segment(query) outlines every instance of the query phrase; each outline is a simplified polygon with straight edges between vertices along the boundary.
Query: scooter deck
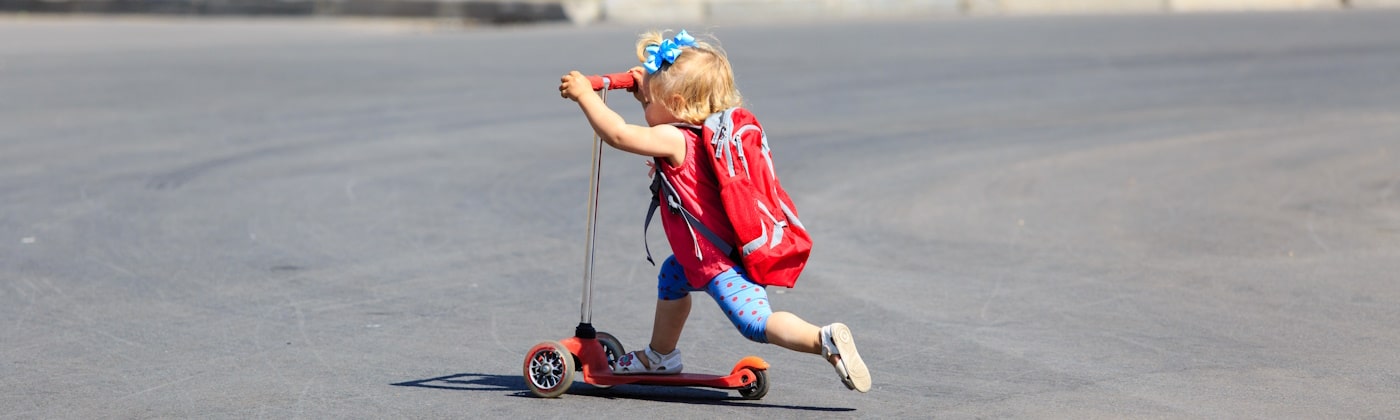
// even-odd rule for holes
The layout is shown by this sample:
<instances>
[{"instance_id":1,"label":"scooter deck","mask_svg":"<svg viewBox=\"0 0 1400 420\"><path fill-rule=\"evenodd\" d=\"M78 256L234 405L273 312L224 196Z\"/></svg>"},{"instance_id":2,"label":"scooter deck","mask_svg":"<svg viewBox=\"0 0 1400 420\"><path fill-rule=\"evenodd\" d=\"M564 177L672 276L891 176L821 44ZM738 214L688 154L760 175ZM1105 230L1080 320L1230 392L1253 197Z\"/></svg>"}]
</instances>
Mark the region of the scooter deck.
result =
<instances>
[{"instance_id":1,"label":"scooter deck","mask_svg":"<svg viewBox=\"0 0 1400 420\"><path fill-rule=\"evenodd\" d=\"M570 337L559 342L579 359L585 383L608 386L630 384L670 386L695 386L724 389L740 389L753 384L758 378L750 371L759 371L769 369L769 364L761 358L754 356L745 357L735 364L729 375L719 375L688 373L660 375L649 374L621 375L614 374L606 359L603 349L596 339L585 339Z\"/></svg>"},{"instance_id":2,"label":"scooter deck","mask_svg":"<svg viewBox=\"0 0 1400 420\"><path fill-rule=\"evenodd\" d=\"M754 377L746 372L739 372L727 376L687 373L668 375L617 375L613 374L591 375L585 374L583 378L584 382L596 385L617 385L628 384L674 386L695 386L724 389L738 389L749 385L754 381Z\"/></svg>"}]
</instances>

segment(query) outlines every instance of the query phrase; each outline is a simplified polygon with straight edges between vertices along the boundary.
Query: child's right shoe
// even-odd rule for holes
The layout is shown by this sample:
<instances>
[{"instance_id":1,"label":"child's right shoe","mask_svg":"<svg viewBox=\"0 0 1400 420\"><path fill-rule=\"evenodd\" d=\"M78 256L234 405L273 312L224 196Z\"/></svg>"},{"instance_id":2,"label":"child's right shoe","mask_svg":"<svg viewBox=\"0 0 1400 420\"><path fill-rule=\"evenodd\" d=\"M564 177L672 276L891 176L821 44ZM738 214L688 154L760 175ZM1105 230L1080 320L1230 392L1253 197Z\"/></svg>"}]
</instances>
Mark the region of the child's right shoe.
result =
<instances>
[{"instance_id":1,"label":"child's right shoe","mask_svg":"<svg viewBox=\"0 0 1400 420\"><path fill-rule=\"evenodd\" d=\"M612 368L615 374L623 375L644 374L661 374L665 375L681 373L683 366L679 348L668 354L658 354L649 345L646 349L634 351L624 355L617 360Z\"/></svg>"},{"instance_id":2,"label":"child's right shoe","mask_svg":"<svg viewBox=\"0 0 1400 420\"><path fill-rule=\"evenodd\" d=\"M869 391L872 382L867 367L856 350L851 332L847 326L841 323L834 323L821 328L822 356L830 361L832 356L840 356L840 359L834 362L834 366L843 383L850 389L864 393Z\"/></svg>"}]
</instances>

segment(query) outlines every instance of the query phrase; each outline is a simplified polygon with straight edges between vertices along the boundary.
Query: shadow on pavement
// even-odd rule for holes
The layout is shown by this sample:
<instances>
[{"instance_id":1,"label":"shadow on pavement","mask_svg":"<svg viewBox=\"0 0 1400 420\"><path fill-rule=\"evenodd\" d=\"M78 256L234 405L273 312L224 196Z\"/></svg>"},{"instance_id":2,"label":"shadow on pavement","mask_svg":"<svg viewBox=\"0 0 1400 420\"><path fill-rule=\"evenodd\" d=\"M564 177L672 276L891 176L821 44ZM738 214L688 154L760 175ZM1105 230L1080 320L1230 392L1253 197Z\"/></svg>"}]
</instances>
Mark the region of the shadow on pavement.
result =
<instances>
[{"instance_id":1,"label":"shadow on pavement","mask_svg":"<svg viewBox=\"0 0 1400 420\"><path fill-rule=\"evenodd\" d=\"M416 387L436 389L478 391L517 391L526 395L530 395L522 377L513 376L467 373L461 373L447 376L396 383L390 384L394 386Z\"/></svg>"},{"instance_id":2,"label":"shadow on pavement","mask_svg":"<svg viewBox=\"0 0 1400 420\"><path fill-rule=\"evenodd\" d=\"M688 387L679 387L622 385L611 388L601 388L577 381L566 394L611 399L638 400L692 404L730 406L763 407L822 412L843 412L856 411L852 408L798 406L788 405L766 404L758 401L747 400L725 391ZM461 373L446 376L395 383L389 385L398 386L463 391L515 391L508 395L518 397L533 397L521 376L468 373Z\"/></svg>"}]
</instances>

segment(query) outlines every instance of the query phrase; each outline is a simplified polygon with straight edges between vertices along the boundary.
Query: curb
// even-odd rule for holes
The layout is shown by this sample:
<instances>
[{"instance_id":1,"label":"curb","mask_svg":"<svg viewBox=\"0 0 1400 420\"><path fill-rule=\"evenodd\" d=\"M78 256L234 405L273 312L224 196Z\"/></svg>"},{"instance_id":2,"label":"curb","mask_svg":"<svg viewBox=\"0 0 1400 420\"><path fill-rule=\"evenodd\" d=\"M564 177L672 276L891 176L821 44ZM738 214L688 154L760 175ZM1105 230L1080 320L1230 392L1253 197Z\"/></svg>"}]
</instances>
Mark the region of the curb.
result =
<instances>
[{"instance_id":1,"label":"curb","mask_svg":"<svg viewBox=\"0 0 1400 420\"><path fill-rule=\"evenodd\" d=\"M750 22L866 18L1008 15L1271 11L1400 8L1400 0L0 0L0 12L47 13L194 15L395 17L450 18L473 22L497 24L566 21L581 25L604 21L629 24Z\"/></svg>"},{"instance_id":2,"label":"curb","mask_svg":"<svg viewBox=\"0 0 1400 420\"><path fill-rule=\"evenodd\" d=\"M560 1L490 1L468 0L0 0L0 12L15 12L49 14L134 14L196 16L292 16L458 18L466 21L496 24L522 23L569 20Z\"/></svg>"}]
</instances>

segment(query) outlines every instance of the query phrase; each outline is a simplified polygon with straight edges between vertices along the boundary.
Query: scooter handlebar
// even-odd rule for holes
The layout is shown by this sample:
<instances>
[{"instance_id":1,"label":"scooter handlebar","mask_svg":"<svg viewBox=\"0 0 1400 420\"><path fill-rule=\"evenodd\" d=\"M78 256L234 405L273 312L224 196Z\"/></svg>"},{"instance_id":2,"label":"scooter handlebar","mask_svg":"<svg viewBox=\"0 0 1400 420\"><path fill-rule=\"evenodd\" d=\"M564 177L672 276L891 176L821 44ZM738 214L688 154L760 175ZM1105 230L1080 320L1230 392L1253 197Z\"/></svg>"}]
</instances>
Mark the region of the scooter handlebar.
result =
<instances>
[{"instance_id":1,"label":"scooter handlebar","mask_svg":"<svg viewBox=\"0 0 1400 420\"><path fill-rule=\"evenodd\" d=\"M592 85L593 90L595 91L604 89L604 79L606 78L609 82L606 88L610 90L619 89L623 89L631 91L635 88L635 80L631 74L626 72L608 74L587 76Z\"/></svg>"}]
</instances>

